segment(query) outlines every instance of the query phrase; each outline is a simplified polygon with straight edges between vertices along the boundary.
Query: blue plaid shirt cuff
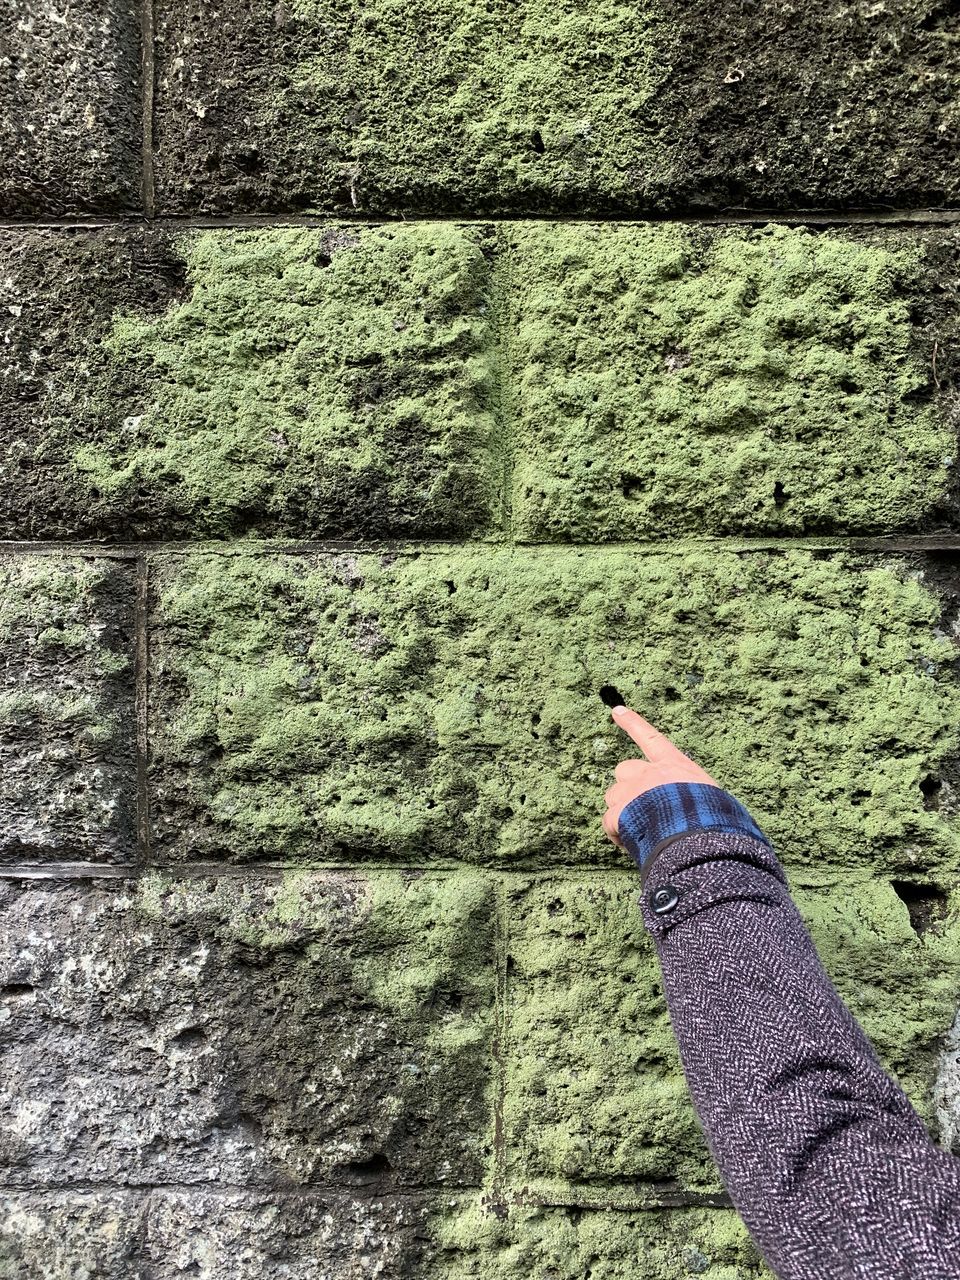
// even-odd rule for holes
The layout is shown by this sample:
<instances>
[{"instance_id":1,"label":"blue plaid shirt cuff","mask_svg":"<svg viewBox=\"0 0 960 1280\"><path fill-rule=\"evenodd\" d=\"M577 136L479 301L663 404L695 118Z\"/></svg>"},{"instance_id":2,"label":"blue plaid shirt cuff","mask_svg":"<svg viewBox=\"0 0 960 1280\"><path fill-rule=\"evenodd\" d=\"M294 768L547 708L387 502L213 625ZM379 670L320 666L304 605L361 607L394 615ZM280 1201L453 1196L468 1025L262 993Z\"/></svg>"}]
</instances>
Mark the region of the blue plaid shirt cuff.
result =
<instances>
[{"instance_id":1,"label":"blue plaid shirt cuff","mask_svg":"<svg viewBox=\"0 0 960 1280\"><path fill-rule=\"evenodd\" d=\"M688 833L704 831L747 835L768 844L769 842L744 806L734 797L719 787L702 783L673 783L655 787L632 800L621 812L618 825L620 839L642 869L657 848L665 841Z\"/></svg>"}]
</instances>

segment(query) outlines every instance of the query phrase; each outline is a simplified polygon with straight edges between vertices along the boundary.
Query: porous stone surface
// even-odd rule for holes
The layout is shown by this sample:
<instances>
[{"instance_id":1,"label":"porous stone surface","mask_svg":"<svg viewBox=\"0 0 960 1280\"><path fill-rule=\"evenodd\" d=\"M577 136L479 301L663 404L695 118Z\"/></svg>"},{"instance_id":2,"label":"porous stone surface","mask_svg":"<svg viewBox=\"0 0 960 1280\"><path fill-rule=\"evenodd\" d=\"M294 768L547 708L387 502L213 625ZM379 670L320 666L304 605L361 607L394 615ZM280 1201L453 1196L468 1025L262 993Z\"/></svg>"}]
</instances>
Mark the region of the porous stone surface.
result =
<instances>
[{"instance_id":1,"label":"porous stone surface","mask_svg":"<svg viewBox=\"0 0 960 1280\"><path fill-rule=\"evenodd\" d=\"M494 355L485 231L432 224L412 227L232 231L171 235L160 231L81 233L68 237L25 231L0 242L0 271L6 271L8 295L0 400L9 486L0 505L0 529L14 537L189 537L281 534L305 537L462 535L498 523L503 468L493 426Z\"/></svg>"},{"instance_id":2,"label":"porous stone surface","mask_svg":"<svg viewBox=\"0 0 960 1280\"><path fill-rule=\"evenodd\" d=\"M635 875L612 875L603 879L545 879L511 888L509 902L508 1058L505 1119L506 1145L513 1184L553 1202L612 1199L722 1190L688 1097L663 997L659 968L637 906L638 884ZM950 1027L960 978L960 900L950 885L906 885L860 875L812 876L805 872L794 877L792 890L827 970L884 1061L927 1121L933 1120L932 1089L936 1063L931 1049ZM927 916L912 915L901 895L932 904Z\"/></svg>"},{"instance_id":3,"label":"porous stone surface","mask_svg":"<svg viewBox=\"0 0 960 1280\"><path fill-rule=\"evenodd\" d=\"M142 400L142 372L113 359L107 343L115 318L132 312L143 318L170 307L183 291L186 265L164 230L144 228L60 231L35 229L5 230L0 237L0 515L0 535L5 539L67 539L116 533L136 536L158 531L150 521L150 495L133 495L127 510L106 506L74 462L78 450L116 431L122 440L133 430Z\"/></svg>"},{"instance_id":4,"label":"porous stone surface","mask_svg":"<svg viewBox=\"0 0 960 1280\"><path fill-rule=\"evenodd\" d=\"M440 879L385 873L374 879L310 874L240 881L228 877L174 880L156 873L137 881L1 884L0 947L0 1177L7 1187L90 1183L296 1186L324 1182L370 1196L397 1187L479 1185L490 1153L489 1059L492 1015L491 888L466 872Z\"/></svg>"},{"instance_id":5,"label":"porous stone surface","mask_svg":"<svg viewBox=\"0 0 960 1280\"><path fill-rule=\"evenodd\" d=\"M532 1276L580 1280L587 1274L594 1280L686 1280L693 1276L714 1280L773 1280L733 1211L687 1209L650 1212L599 1212L578 1207L516 1207L506 1213L493 1213L480 1202L456 1207L441 1217L434 1229L446 1248L434 1270L426 1272L431 1280L518 1280Z\"/></svg>"},{"instance_id":6,"label":"porous stone surface","mask_svg":"<svg viewBox=\"0 0 960 1280\"><path fill-rule=\"evenodd\" d=\"M852 235L780 227L710 231L675 223L656 225L514 223L504 233L502 270L508 283L513 532L521 540L603 541L690 533L864 531L917 527L942 518L952 488L956 448L956 404L949 356L958 313L935 283L956 273L956 236Z\"/></svg>"},{"instance_id":7,"label":"porous stone surface","mask_svg":"<svg viewBox=\"0 0 960 1280\"><path fill-rule=\"evenodd\" d=\"M320 861L457 859L492 865L628 864L600 830L601 797L624 746L596 697L601 684L614 683L749 805L790 864L870 865L895 873L954 868L958 855L956 823L929 795L959 747L956 645L936 581L922 582L924 561L883 562L841 553L696 550L642 554L622 550L461 548L412 554L161 556L153 569L150 781L155 852L169 858Z\"/></svg>"},{"instance_id":8,"label":"porous stone surface","mask_svg":"<svg viewBox=\"0 0 960 1280\"><path fill-rule=\"evenodd\" d=\"M136 808L134 745L133 649L133 566L106 559L39 557L0 557L0 862L29 862L54 858L111 861L132 856Z\"/></svg>"},{"instance_id":9,"label":"porous stone surface","mask_svg":"<svg viewBox=\"0 0 960 1280\"><path fill-rule=\"evenodd\" d=\"M391 1280L426 1274L434 1253L427 1227L433 1213L433 1199L421 1196L357 1198L345 1193L277 1196L195 1191L184 1193L165 1192L152 1198L144 1249L151 1276L161 1280L195 1274L206 1280L285 1280L293 1274L300 1280L367 1280L371 1275Z\"/></svg>"},{"instance_id":10,"label":"porous stone surface","mask_svg":"<svg viewBox=\"0 0 960 1280\"><path fill-rule=\"evenodd\" d=\"M141 153L140 10L134 0L69 0L55 5L45 0L1 0L0 21L4 41L0 45L0 216L25 216L131 212L141 207Z\"/></svg>"},{"instance_id":11,"label":"porous stone surface","mask_svg":"<svg viewBox=\"0 0 960 1280\"><path fill-rule=\"evenodd\" d=\"M160 0L157 15L156 162L159 206L162 210L228 212L324 210L396 213L453 212L641 212L646 209L908 205L956 202L960 185L956 59L952 55L960 19L942 0L909 0L893 8L862 0L840 7L743 5L732 0L617 5L610 0L582 12L540 0L399 7L391 0L359 5L341 0L298 0L270 7L225 0L213 11L199 0Z\"/></svg>"},{"instance_id":12,"label":"porous stone surface","mask_svg":"<svg viewBox=\"0 0 960 1280\"><path fill-rule=\"evenodd\" d=\"M78 1280L85 1276L102 1280L143 1280L140 1245L145 1225L145 1201L136 1193L120 1191L79 1192L16 1192L5 1189L0 1216L0 1272L6 1280Z\"/></svg>"}]
</instances>

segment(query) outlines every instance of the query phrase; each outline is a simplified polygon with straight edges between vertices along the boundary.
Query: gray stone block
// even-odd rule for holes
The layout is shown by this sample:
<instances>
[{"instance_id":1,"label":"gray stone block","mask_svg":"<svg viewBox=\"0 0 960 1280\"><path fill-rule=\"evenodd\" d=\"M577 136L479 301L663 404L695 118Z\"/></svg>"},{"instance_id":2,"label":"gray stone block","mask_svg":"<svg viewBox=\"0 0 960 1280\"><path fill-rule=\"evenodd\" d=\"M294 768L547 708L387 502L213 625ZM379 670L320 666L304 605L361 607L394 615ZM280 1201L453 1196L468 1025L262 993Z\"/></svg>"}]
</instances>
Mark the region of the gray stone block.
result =
<instances>
[{"instance_id":1,"label":"gray stone block","mask_svg":"<svg viewBox=\"0 0 960 1280\"><path fill-rule=\"evenodd\" d=\"M131 1184L334 1185L383 1193L395 1187L478 1185L482 1181L490 1142L489 1057L492 997L491 890L477 877L419 878L388 873L372 880L312 875L269 879L103 881L86 884L3 885L0 954L0 1184L62 1186L95 1181Z\"/></svg>"},{"instance_id":2,"label":"gray stone block","mask_svg":"<svg viewBox=\"0 0 960 1280\"><path fill-rule=\"evenodd\" d=\"M126 860L134 854L136 785L133 673L133 615L135 584L132 564L104 559L15 554L0 559L0 860L19 862L43 860Z\"/></svg>"},{"instance_id":3,"label":"gray stone block","mask_svg":"<svg viewBox=\"0 0 960 1280\"><path fill-rule=\"evenodd\" d=\"M39 0L0 0L0 174L0 214L30 216L127 212L140 208L142 151L139 5L132 0L71 0L69 4L52 5Z\"/></svg>"},{"instance_id":4,"label":"gray stone block","mask_svg":"<svg viewBox=\"0 0 960 1280\"><path fill-rule=\"evenodd\" d=\"M420 1196L360 1198L346 1194L277 1196L197 1191L181 1193L163 1191L152 1197L144 1248L152 1280L171 1280L190 1274L204 1280L366 1280L373 1275L388 1280L427 1275L427 1263L436 1250L427 1236L426 1224L430 1217L430 1200Z\"/></svg>"},{"instance_id":5,"label":"gray stone block","mask_svg":"<svg viewBox=\"0 0 960 1280\"><path fill-rule=\"evenodd\" d=\"M140 1247L145 1224L145 1200L136 1193L117 1191L87 1192L12 1192L5 1189L0 1215L0 1275L5 1280L145 1280Z\"/></svg>"}]
</instances>

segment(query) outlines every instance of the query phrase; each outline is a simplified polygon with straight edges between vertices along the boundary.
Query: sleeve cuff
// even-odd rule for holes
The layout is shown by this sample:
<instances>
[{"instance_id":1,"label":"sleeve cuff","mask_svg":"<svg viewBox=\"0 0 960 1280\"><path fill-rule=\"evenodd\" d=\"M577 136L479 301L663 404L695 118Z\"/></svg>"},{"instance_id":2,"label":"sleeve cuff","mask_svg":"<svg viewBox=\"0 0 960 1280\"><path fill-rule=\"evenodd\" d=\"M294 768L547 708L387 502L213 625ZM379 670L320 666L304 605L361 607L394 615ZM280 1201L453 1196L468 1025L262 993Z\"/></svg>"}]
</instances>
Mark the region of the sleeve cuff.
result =
<instances>
[{"instance_id":1,"label":"sleeve cuff","mask_svg":"<svg viewBox=\"0 0 960 1280\"><path fill-rule=\"evenodd\" d=\"M721 833L746 835L769 845L768 841L745 807L732 795L718 787L702 783L672 783L655 787L632 800L621 812L618 827L621 842L643 870L664 843L687 833L710 831Z\"/></svg>"}]
</instances>

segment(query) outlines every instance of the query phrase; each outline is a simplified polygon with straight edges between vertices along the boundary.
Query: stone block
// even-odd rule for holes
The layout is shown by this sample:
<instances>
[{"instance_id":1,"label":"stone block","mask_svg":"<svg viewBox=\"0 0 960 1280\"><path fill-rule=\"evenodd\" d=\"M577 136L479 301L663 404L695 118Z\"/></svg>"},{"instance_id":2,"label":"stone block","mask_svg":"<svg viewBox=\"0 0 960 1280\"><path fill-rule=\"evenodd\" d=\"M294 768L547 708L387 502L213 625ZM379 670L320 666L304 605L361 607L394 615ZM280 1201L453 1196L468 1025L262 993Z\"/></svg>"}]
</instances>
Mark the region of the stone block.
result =
<instances>
[{"instance_id":1,"label":"stone block","mask_svg":"<svg viewBox=\"0 0 960 1280\"><path fill-rule=\"evenodd\" d=\"M2 408L8 482L0 514L6 536L55 538L97 533L125 537L218 537L243 534L318 537L464 535L499 519L501 463L494 445L492 345L488 275L482 231L436 224L407 227L188 233L173 238L154 230L60 236L13 232L0 245L15 302L8 310Z\"/></svg>"},{"instance_id":2,"label":"stone block","mask_svg":"<svg viewBox=\"0 0 960 1280\"><path fill-rule=\"evenodd\" d=\"M955 273L958 241L952 232L927 236L823 232L779 226L711 231L680 224L517 224L504 233L502 272L508 282L513 531L524 541L598 541L708 533L877 532L941 524L951 508L958 418L950 391L955 373L946 355L959 322L938 281Z\"/></svg>"},{"instance_id":3,"label":"stone block","mask_svg":"<svg viewBox=\"0 0 960 1280\"><path fill-rule=\"evenodd\" d=\"M584 12L541 0L400 7L393 1L305 0L272 8L228 0L213 15L201 0L160 0L157 17L156 164L159 208L166 212L299 212L305 210L392 213L634 213L648 209L853 207L878 203L914 206L956 201L959 187L957 71L951 55L958 19L937 0L915 0L882 10L865 0L838 8L750 6L726 0L618 5L607 0Z\"/></svg>"},{"instance_id":4,"label":"stone block","mask_svg":"<svg viewBox=\"0 0 960 1280\"><path fill-rule=\"evenodd\" d=\"M141 207L142 138L139 6L131 0L78 0L57 8L39 0L1 0L0 17L5 40L0 55L0 216L62 216L67 214L132 212Z\"/></svg>"},{"instance_id":5,"label":"stone block","mask_svg":"<svg viewBox=\"0 0 960 1280\"><path fill-rule=\"evenodd\" d=\"M137 1193L118 1191L81 1192L59 1191L12 1192L6 1189L0 1211L0 1274L7 1280L77 1280L85 1276L101 1280L140 1280L143 1274L140 1265L140 1243L144 1228L144 1203Z\"/></svg>"},{"instance_id":6,"label":"stone block","mask_svg":"<svg viewBox=\"0 0 960 1280\"><path fill-rule=\"evenodd\" d=\"M690 1192L718 1192L723 1190L688 1097L665 1005L659 968L637 905L638 877L626 876L545 879L514 887L509 895L509 950L505 1135L510 1181L520 1192L552 1202L644 1201ZM905 902L910 886L843 874L815 877L795 876L794 895L831 979L872 1041L887 1070L897 1078L927 1122L932 1120L936 1047L952 1021L960 975L960 898L936 886L915 885L913 901L927 900L934 907L923 923Z\"/></svg>"},{"instance_id":7,"label":"stone block","mask_svg":"<svg viewBox=\"0 0 960 1280\"><path fill-rule=\"evenodd\" d=\"M160 532L150 495L128 495L125 506L106 502L75 462L80 449L108 441L111 430L128 439L143 401L143 372L112 357L109 341L115 315L135 314L145 319L172 306L183 290L185 264L164 231L131 227L125 230L69 231L22 229L0 231L0 271L6 304L0 311L0 533L4 539L66 539L113 534L132 538Z\"/></svg>"},{"instance_id":8,"label":"stone block","mask_svg":"<svg viewBox=\"0 0 960 1280\"><path fill-rule=\"evenodd\" d=\"M285 1280L293 1274L300 1280L367 1280L371 1275L391 1280L430 1275L429 1262L434 1252L427 1233L433 1202L421 1196L359 1198L344 1194L278 1195L198 1191L166 1192L153 1196L144 1249L152 1278L165 1280L193 1273L205 1280Z\"/></svg>"},{"instance_id":9,"label":"stone block","mask_svg":"<svg viewBox=\"0 0 960 1280\"><path fill-rule=\"evenodd\" d=\"M133 633L134 581L132 565L106 559L8 555L0 559L0 855L3 862L59 860L124 860L134 855L137 770L134 756Z\"/></svg>"},{"instance_id":10,"label":"stone block","mask_svg":"<svg viewBox=\"0 0 960 1280\"><path fill-rule=\"evenodd\" d=\"M491 889L466 873L437 879L385 873L372 880L308 874L250 880L146 876L138 881L3 886L0 992L0 1177L6 1186L68 1186L96 1181L135 1185L212 1185L295 1187L313 1182L380 1195L396 1187L480 1185L490 1145L489 1052L492 1018Z\"/></svg>"},{"instance_id":11,"label":"stone block","mask_svg":"<svg viewBox=\"0 0 960 1280\"><path fill-rule=\"evenodd\" d=\"M525 1280L529 1277L549 1277L553 1280L625 1280L688 1280L692 1275L710 1280L775 1280L770 1271L764 1267L742 1224L732 1210L686 1208L666 1211L600 1211L575 1207L519 1205L505 1213L479 1203L452 1207L432 1228L445 1247L429 1280Z\"/></svg>"},{"instance_id":12,"label":"stone block","mask_svg":"<svg viewBox=\"0 0 960 1280\"><path fill-rule=\"evenodd\" d=\"M957 866L958 848L949 766L960 745L955 639L939 627L945 604L922 559L884 562L842 553L703 549L659 553L595 549L463 547L412 554L158 556L153 565L151 776L154 852L163 858L334 862L379 859L540 866L629 863L601 833L602 797L617 761L632 751L596 697L601 684L613 683L754 811L786 861L793 864L870 865L897 874Z\"/></svg>"}]
</instances>

